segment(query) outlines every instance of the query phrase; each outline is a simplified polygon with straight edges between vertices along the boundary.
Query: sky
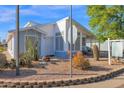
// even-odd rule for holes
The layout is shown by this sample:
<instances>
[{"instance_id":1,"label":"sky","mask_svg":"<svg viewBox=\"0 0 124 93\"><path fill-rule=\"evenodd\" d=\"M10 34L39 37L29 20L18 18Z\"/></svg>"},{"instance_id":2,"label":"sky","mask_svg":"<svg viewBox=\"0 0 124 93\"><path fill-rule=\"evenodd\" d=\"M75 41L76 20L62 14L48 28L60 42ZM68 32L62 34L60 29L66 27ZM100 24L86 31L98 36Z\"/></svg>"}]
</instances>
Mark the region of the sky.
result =
<instances>
[{"instance_id":1,"label":"sky","mask_svg":"<svg viewBox=\"0 0 124 93\"><path fill-rule=\"evenodd\" d=\"M20 7L20 26L21 28L25 26L24 25L29 21L32 21L38 23L44 24L45 23L51 23L55 22L60 19L65 17L70 16L70 6L58 5L40 5L42 6L36 5L32 5L34 6L28 5L23 6L25 5L21 6ZM16 19L16 15L15 15L16 13L15 8L16 10L16 6L12 6L2 5L0 7L0 40L6 39L8 31L12 29L15 29L16 23L15 25ZM72 18L76 20L78 22L84 26L88 29L90 29L88 24L89 18L87 14L87 6L82 6L84 5L80 6L78 5L76 6L72 6Z\"/></svg>"}]
</instances>

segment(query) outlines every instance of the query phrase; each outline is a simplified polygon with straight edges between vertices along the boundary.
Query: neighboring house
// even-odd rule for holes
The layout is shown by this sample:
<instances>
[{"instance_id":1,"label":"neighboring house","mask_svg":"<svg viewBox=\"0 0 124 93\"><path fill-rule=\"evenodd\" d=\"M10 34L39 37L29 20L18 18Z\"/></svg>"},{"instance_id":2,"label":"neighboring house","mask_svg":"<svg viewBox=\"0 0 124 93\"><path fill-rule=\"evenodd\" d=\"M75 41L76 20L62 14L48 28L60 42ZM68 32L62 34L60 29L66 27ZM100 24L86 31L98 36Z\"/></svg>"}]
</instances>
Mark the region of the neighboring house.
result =
<instances>
[{"instance_id":1,"label":"neighboring house","mask_svg":"<svg viewBox=\"0 0 124 93\"><path fill-rule=\"evenodd\" d=\"M42 24L38 24L33 22L29 22L23 27L25 28L20 29L19 36L19 46L20 54L24 53L26 50L27 38L31 38L32 40L32 42L38 41L38 46L39 56L51 55L55 55L56 57L67 58L67 50L69 50L68 36L68 32L70 28L70 19L71 18L68 17L64 18L55 22L56 23ZM78 36L74 45L73 46L73 52L78 51L82 51L83 46L89 45L88 42L90 43L92 39L93 41L95 38L93 34L80 24L74 20L72 20L73 28L74 31L76 31ZM8 46L8 50L12 57L15 58L16 56L16 39L15 30L12 30L8 32L7 41Z\"/></svg>"},{"instance_id":2,"label":"neighboring house","mask_svg":"<svg viewBox=\"0 0 124 93\"><path fill-rule=\"evenodd\" d=\"M7 43L6 40L2 40L1 45L2 43L3 47L7 48L5 47L7 47Z\"/></svg>"}]
</instances>

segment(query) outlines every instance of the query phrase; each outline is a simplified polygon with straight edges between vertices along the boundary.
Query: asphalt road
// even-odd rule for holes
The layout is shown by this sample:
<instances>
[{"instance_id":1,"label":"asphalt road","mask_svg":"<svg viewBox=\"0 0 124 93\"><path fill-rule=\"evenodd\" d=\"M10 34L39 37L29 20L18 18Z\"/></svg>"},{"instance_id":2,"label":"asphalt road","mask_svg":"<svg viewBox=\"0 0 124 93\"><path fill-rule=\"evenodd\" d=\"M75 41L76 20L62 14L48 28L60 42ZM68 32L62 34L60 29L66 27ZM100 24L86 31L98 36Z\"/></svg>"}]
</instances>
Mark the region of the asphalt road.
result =
<instances>
[{"instance_id":1,"label":"asphalt road","mask_svg":"<svg viewBox=\"0 0 124 93\"><path fill-rule=\"evenodd\" d=\"M78 85L72 86L68 86L68 88L124 88L124 73L118 76L119 77L112 78L112 79L99 82L87 84Z\"/></svg>"}]
</instances>

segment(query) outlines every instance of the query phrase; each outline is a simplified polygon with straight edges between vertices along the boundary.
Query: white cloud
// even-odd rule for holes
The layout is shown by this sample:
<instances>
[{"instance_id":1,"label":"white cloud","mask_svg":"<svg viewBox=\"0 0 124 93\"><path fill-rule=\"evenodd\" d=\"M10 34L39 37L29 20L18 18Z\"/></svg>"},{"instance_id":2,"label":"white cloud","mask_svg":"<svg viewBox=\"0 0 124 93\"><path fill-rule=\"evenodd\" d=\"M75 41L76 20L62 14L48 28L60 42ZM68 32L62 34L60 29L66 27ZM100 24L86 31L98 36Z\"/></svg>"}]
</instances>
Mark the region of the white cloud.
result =
<instances>
[{"instance_id":1,"label":"white cloud","mask_svg":"<svg viewBox=\"0 0 124 93\"><path fill-rule=\"evenodd\" d=\"M61 14L59 14L56 12L55 11L59 9L64 9L68 6L42 6L44 5L41 6L37 5L39 6L34 6L36 5L32 6L28 8L23 8L23 6L20 7L20 14L23 16L38 16L49 19L52 18L56 18L60 17ZM6 23L10 22L8 23L15 21L16 18L15 17L16 11L14 7L13 9L10 5L9 7L5 6L0 6L0 23Z\"/></svg>"},{"instance_id":2,"label":"white cloud","mask_svg":"<svg viewBox=\"0 0 124 93\"><path fill-rule=\"evenodd\" d=\"M0 32L0 39L2 40L6 38L7 34L7 32L1 31Z\"/></svg>"},{"instance_id":3,"label":"white cloud","mask_svg":"<svg viewBox=\"0 0 124 93\"><path fill-rule=\"evenodd\" d=\"M44 5L40 6L38 5L34 5L32 6L31 6L27 8L23 8L19 11L21 11L21 15L30 16L28 15L37 16L47 19L52 19L59 18L65 14L59 13L61 12L57 10L63 10L67 9L68 6L61 6L47 5L49 6Z\"/></svg>"},{"instance_id":4,"label":"white cloud","mask_svg":"<svg viewBox=\"0 0 124 93\"><path fill-rule=\"evenodd\" d=\"M58 10L62 9L66 9L70 7L66 5L40 5L42 6L38 5L33 5L32 8L35 9L42 9L43 8L51 10L57 10L60 9Z\"/></svg>"},{"instance_id":5,"label":"white cloud","mask_svg":"<svg viewBox=\"0 0 124 93\"><path fill-rule=\"evenodd\" d=\"M20 14L23 15L32 15L39 16L41 15L37 12L31 9L20 9Z\"/></svg>"},{"instance_id":6,"label":"white cloud","mask_svg":"<svg viewBox=\"0 0 124 93\"><path fill-rule=\"evenodd\" d=\"M51 10L59 10L68 9L69 10L70 9L70 5L40 5L42 6L38 5L33 5L32 8L36 9L45 8ZM77 9L81 8L83 6L79 5L73 5L72 8Z\"/></svg>"},{"instance_id":7,"label":"white cloud","mask_svg":"<svg viewBox=\"0 0 124 93\"><path fill-rule=\"evenodd\" d=\"M14 9L10 9L5 7L0 7L0 22L10 22L15 20L15 10Z\"/></svg>"},{"instance_id":8,"label":"white cloud","mask_svg":"<svg viewBox=\"0 0 124 93\"><path fill-rule=\"evenodd\" d=\"M47 19L53 19L63 17L65 17L65 13L67 16L69 16L70 10L70 6L68 5L69 6L65 5L46 5L48 6L44 5L39 6L41 5L35 5L28 7L24 8L23 6L20 6L20 12L21 16L37 16ZM4 6L0 6L0 22L10 22L15 21L15 8L8 7ZM74 14L77 14L74 16L81 17L83 14L82 15L79 13L83 12L83 7L81 6L75 5L74 4L73 9ZM66 12L64 13L61 13L61 10L66 10ZM84 18L87 18L87 16L84 16Z\"/></svg>"}]
</instances>

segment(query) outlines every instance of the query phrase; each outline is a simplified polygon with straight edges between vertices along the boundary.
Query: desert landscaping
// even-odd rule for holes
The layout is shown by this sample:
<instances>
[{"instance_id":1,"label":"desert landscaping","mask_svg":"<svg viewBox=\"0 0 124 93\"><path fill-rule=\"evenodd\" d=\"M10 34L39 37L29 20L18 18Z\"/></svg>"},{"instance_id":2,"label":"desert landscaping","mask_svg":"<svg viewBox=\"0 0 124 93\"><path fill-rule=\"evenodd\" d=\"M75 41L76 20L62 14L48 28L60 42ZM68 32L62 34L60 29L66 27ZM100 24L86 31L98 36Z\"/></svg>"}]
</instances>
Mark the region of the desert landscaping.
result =
<instances>
[{"instance_id":1,"label":"desert landscaping","mask_svg":"<svg viewBox=\"0 0 124 93\"><path fill-rule=\"evenodd\" d=\"M5 68L1 69L0 74L0 80L9 81L37 81L41 81L61 79L66 79L70 78L70 64L69 59L59 59L52 57L50 62L41 63L38 61L32 61L32 67L20 67L20 76L16 76L15 73L15 68ZM72 67L72 78L83 78L95 76L101 75L112 71L113 70L118 69L124 66L124 64L119 62L113 62L112 65L108 65L108 61L107 58L100 58L99 61L95 61L93 58L89 58L87 57L88 61L89 59L90 67L88 69L84 70L80 69L75 69L77 68ZM5 52L1 52L6 55L7 60L10 60L9 56L6 50Z\"/></svg>"}]
</instances>

